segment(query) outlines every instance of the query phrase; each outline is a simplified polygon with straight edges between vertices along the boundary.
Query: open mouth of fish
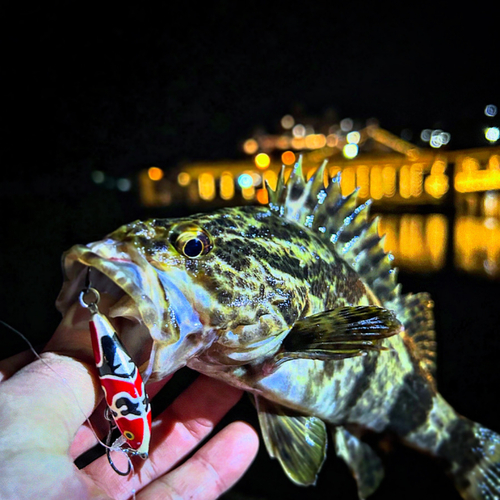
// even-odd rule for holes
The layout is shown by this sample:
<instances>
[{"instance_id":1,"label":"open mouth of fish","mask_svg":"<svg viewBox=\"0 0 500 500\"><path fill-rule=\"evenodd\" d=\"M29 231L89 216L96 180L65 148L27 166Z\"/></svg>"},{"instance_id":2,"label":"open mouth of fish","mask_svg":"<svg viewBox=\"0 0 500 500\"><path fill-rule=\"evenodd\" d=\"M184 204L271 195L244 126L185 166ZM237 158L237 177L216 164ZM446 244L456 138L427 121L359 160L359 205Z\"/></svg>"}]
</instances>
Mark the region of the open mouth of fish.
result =
<instances>
[{"instance_id":1,"label":"open mouth of fish","mask_svg":"<svg viewBox=\"0 0 500 500\"><path fill-rule=\"evenodd\" d=\"M121 340L134 361L147 378L153 370L154 355L158 344L169 345L179 339L178 326L165 291L160 282L157 271L136 248L128 244L123 252L115 242L105 240L87 245L76 245L63 255L64 284L56 302L56 307L64 315L71 305L77 301L82 290L86 289L88 277L92 287L99 291L100 295L105 298L102 312L110 318Z\"/></svg>"}]
</instances>

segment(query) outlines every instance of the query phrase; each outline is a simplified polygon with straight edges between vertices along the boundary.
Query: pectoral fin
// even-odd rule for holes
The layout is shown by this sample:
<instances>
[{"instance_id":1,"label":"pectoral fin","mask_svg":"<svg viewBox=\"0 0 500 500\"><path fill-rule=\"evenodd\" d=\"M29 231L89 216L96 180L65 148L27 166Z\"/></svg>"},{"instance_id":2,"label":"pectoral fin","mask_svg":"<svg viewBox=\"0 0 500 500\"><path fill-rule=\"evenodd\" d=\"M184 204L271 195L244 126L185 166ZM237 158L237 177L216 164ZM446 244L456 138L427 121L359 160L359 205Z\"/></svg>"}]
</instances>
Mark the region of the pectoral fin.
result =
<instances>
[{"instance_id":1,"label":"pectoral fin","mask_svg":"<svg viewBox=\"0 0 500 500\"><path fill-rule=\"evenodd\" d=\"M277 458L289 478L295 483L302 486L313 485L324 461L326 455L327 441L327 434L325 424L318 417L308 417L296 414L263 398L255 397L261 430L266 447L271 457Z\"/></svg>"},{"instance_id":2,"label":"pectoral fin","mask_svg":"<svg viewBox=\"0 0 500 500\"><path fill-rule=\"evenodd\" d=\"M384 476L384 471L382 463L380 459L369 445L348 431L343 427L336 427L331 431L335 442L336 453L346 463L357 482L358 495L361 500L365 499L374 493L380 484Z\"/></svg>"},{"instance_id":3,"label":"pectoral fin","mask_svg":"<svg viewBox=\"0 0 500 500\"><path fill-rule=\"evenodd\" d=\"M278 364L288 360L300 358L329 360L340 359L357 356L372 350L381 350L380 340L401 332L402 326L392 311L379 307L373 306L358 306L354 307L344 307L316 314L297 321L283 342L282 348L275 356L275 360Z\"/></svg>"}]
</instances>

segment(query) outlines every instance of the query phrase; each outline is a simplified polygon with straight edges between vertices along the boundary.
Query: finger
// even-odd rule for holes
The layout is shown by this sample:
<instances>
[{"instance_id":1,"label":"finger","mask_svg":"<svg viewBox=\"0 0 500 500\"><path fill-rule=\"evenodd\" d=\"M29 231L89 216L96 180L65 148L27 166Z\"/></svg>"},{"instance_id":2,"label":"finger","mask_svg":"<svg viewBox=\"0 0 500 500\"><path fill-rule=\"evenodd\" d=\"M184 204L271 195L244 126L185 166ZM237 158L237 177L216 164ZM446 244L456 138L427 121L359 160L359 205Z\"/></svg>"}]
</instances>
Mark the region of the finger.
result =
<instances>
[{"instance_id":1,"label":"finger","mask_svg":"<svg viewBox=\"0 0 500 500\"><path fill-rule=\"evenodd\" d=\"M51 450L55 454L66 454L75 433L83 421L92 411L100 397L94 376L86 365L71 358L50 353L44 353L40 359L26 366L2 383L0 394L0 420L4 429L1 445L15 450L23 447L26 451L35 447Z\"/></svg>"},{"instance_id":2,"label":"finger","mask_svg":"<svg viewBox=\"0 0 500 500\"><path fill-rule=\"evenodd\" d=\"M169 470L196 448L200 441L210 434L214 427L227 412L241 397L242 391L217 380L200 375L166 410L155 419L152 430L152 440L149 458L143 462L136 462L136 473L126 477L118 476L106 462L106 457L102 457L83 469L104 489L118 498L128 498L132 489L137 491ZM120 469L126 470L126 460L114 453L113 458Z\"/></svg>"},{"instance_id":3,"label":"finger","mask_svg":"<svg viewBox=\"0 0 500 500\"><path fill-rule=\"evenodd\" d=\"M76 327L75 316L76 308L72 308L69 314L64 317L54 337L59 343L63 338L74 339L67 343L66 353L62 354L47 352L42 353L39 359L27 365L1 384L0 403L0 412L3 428L8 427L9 431L3 433L2 447L9 445L14 449L30 450L34 447L49 449L55 454L61 453L66 454L74 435L84 420L94 409L101 397L94 367L76 358L89 349L84 339L89 337L87 326L86 333Z\"/></svg>"},{"instance_id":4,"label":"finger","mask_svg":"<svg viewBox=\"0 0 500 500\"><path fill-rule=\"evenodd\" d=\"M1 361L0 362L0 383L10 377L19 370L31 362L35 359L35 354L31 350L27 350L22 352Z\"/></svg>"},{"instance_id":5,"label":"finger","mask_svg":"<svg viewBox=\"0 0 500 500\"><path fill-rule=\"evenodd\" d=\"M234 422L221 431L181 466L169 473L162 476L140 491L136 498L140 500L149 500L159 498L166 500L193 498L200 500L212 500L217 498L235 484L248 468L256 456L259 441L256 432L250 425L243 422Z\"/></svg>"}]
</instances>

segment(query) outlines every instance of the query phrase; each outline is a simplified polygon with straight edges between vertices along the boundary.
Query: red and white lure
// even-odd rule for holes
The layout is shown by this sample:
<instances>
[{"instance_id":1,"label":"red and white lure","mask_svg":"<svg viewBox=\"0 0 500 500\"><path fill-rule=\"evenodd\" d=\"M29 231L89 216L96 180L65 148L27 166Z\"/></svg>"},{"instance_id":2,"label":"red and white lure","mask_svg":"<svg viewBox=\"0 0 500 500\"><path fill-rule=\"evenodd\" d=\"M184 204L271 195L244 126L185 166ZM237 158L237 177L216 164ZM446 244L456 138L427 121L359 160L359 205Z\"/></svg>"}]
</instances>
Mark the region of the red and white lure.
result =
<instances>
[{"instance_id":1,"label":"red and white lure","mask_svg":"<svg viewBox=\"0 0 500 500\"><path fill-rule=\"evenodd\" d=\"M124 472L117 469L112 460L110 454L111 449L121 450L129 455L138 455L145 460L148 456L151 431L151 407L140 372L121 342L108 319L99 311L97 305L100 298L99 292L88 285L80 294L80 302L82 306L88 308L91 314L89 325L95 362L101 384L108 407L107 412L107 417L111 424L110 431L107 442L107 455L109 463L116 472L121 475L128 475L131 470L130 458L128 470ZM121 435L110 448L111 434L115 426L119 429ZM121 447L125 444L129 447Z\"/></svg>"}]
</instances>

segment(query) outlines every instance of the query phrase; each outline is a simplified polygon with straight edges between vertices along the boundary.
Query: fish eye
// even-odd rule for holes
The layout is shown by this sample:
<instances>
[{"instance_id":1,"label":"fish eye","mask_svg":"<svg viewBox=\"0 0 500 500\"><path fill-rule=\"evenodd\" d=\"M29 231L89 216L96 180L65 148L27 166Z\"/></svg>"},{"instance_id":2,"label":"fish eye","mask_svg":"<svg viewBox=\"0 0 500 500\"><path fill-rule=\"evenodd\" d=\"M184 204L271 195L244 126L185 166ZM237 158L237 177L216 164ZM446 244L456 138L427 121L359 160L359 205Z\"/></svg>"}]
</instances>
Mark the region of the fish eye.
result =
<instances>
[{"instance_id":1,"label":"fish eye","mask_svg":"<svg viewBox=\"0 0 500 500\"><path fill-rule=\"evenodd\" d=\"M200 228L188 228L186 230L176 234L173 243L178 252L187 258L194 259L206 254L210 251L212 247L209 236Z\"/></svg>"},{"instance_id":2,"label":"fish eye","mask_svg":"<svg viewBox=\"0 0 500 500\"><path fill-rule=\"evenodd\" d=\"M183 248L183 254L188 257L193 258L197 257L203 253L204 245L200 238L195 237L187 241Z\"/></svg>"}]
</instances>

